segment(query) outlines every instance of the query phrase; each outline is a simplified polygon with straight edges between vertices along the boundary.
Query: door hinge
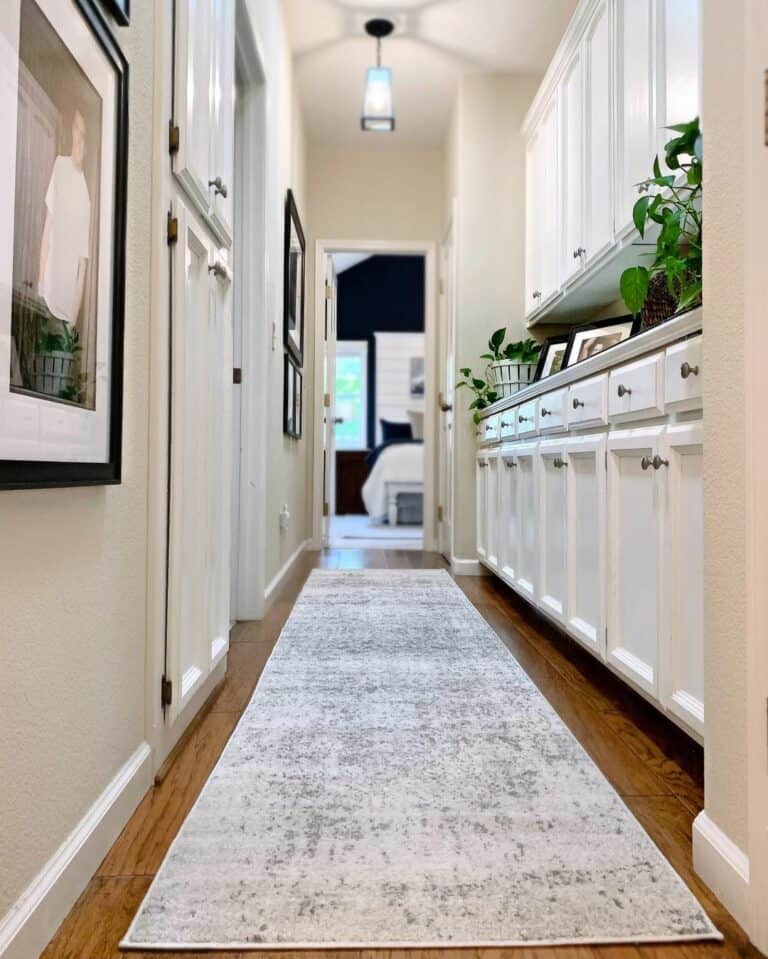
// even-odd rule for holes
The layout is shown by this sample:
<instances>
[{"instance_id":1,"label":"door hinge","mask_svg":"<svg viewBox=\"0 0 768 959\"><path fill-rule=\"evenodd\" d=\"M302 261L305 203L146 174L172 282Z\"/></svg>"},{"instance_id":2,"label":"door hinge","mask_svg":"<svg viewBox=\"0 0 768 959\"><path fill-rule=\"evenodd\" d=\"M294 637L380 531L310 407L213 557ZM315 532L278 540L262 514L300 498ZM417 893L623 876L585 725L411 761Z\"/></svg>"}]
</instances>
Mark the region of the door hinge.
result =
<instances>
[{"instance_id":1,"label":"door hinge","mask_svg":"<svg viewBox=\"0 0 768 959\"><path fill-rule=\"evenodd\" d=\"M437 508L437 518L438 522L444 522L444 508L440 504Z\"/></svg>"},{"instance_id":2,"label":"door hinge","mask_svg":"<svg viewBox=\"0 0 768 959\"><path fill-rule=\"evenodd\" d=\"M233 368L233 384L242 384L242 368Z\"/></svg>"},{"instance_id":3,"label":"door hinge","mask_svg":"<svg viewBox=\"0 0 768 959\"><path fill-rule=\"evenodd\" d=\"M174 156L178 151L180 147L180 130L178 126L174 124L172 118L169 122L169 153Z\"/></svg>"},{"instance_id":4,"label":"door hinge","mask_svg":"<svg viewBox=\"0 0 768 959\"><path fill-rule=\"evenodd\" d=\"M325 502L323 504L323 517L328 517L330 514L330 508L329 503Z\"/></svg>"},{"instance_id":5,"label":"door hinge","mask_svg":"<svg viewBox=\"0 0 768 959\"><path fill-rule=\"evenodd\" d=\"M174 216L170 210L167 217L167 241L168 245L172 245L176 243L178 239L178 219Z\"/></svg>"},{"instance_id":6,"label":"door hinge","mask_svg":"<svg viewBox=\"0 0 768 959\"><path fill-rule=\"evenodd\" d=\"M330 393L325 393L324 395L324 399L323 403L324 407L329 409L331 405L331 397Z\"/></svg>"},{"instance_id":7,"label":"door hinge","mask_svg":"<svg viewBox=\"0 0 768 959\"><path fill-rule=\"evenodd\" d=\"M173 685L172 680L169 679L164 675L161 680L161 704L163 708L165 708L171 705L173 697Z\"/></svg>"},{"instance_id":8,"label":"door hinge","mask_svg":"<svg viewBox=\"0 0 768 959\"><path fill-rule=\"evenodd\" d=\"M331 300L332 296L332 289L329 283L326 280L325 287L325 296L326 300Z\"/></svg>"}]
</instances>

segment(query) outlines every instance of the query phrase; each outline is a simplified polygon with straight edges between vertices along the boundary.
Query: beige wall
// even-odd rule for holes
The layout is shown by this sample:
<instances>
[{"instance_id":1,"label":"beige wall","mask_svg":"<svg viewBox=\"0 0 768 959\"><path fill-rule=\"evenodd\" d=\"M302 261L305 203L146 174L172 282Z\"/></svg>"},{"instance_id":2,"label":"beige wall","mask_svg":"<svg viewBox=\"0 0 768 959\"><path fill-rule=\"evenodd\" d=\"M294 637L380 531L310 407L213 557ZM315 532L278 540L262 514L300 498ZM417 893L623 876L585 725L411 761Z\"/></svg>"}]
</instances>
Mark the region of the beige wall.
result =
<instances>
[{"instance_id":1,"label":"beige wall","mask_svg":"<svg viewBox=\"0 0 768 959\"><path fill-rule=\"evenodd\" d=\"M148 364L150 253L146 235L150 218L150 191L139 186L151 182L151 130L153 70L153 4L134 3L131 28L116 31L130 62L130 132L123 464L122 486L0 493L0 524L3 546L0 554L0 642L3 652L0 689L0 918L59 846L144 738L144 690L148 416Z\"/></svg>"},{"instance_id":2,"label":"beige wall","mask_svg":"<svg viewBox=\"0 0 768 959\"><path fill-rule=\"evenodd\" d=\"M456 368L469 366L482 375L486 362L479 359L493 330L507 325L511 337L520 338L525 334L524 305L524 145L519 128L539 83L539 78L501 74L465 76L462 81L446 148L444 214L448 218L452 196L457 198L457 221L455 235L457 254L456 294L457 298ZM472 397L467 391L457 391L455 426L454 556L459 559L475 559L475 429L467 408Z\"/></svg>"}]
</instances>

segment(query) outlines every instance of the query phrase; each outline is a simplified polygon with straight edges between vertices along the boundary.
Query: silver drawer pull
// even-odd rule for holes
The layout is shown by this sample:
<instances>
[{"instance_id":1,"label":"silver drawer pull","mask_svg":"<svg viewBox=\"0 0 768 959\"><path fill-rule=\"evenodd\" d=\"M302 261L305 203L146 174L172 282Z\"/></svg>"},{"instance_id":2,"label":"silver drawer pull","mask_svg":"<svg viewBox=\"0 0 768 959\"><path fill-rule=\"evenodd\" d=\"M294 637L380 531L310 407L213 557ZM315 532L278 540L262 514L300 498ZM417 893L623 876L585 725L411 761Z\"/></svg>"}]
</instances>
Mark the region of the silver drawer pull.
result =
<instances>
[{"instance_id":1,"label":"silver drawer pull","mask_svg":"<svg viewBox=\"0 0 768 959\"><path fill-rule=\"evenodd\" d=\"M541 291L537 290L532 293L532 297L535 299L540 299L542 295Z\"/></svg>"},{"instance_id":2,"label":"silver drawer pull","mask_svg":"<svg viewBox=\"0 0 768 959\"><path fill-rule=\"evenodd\" d=\"M510 468L515 468L519 465L518 464L514 459L506 459L505 457L504 462L506 467L512 469Z\"/></svg>"},{"instance_id":3,"label":"silver drawer pull","mask_svg":"<svg viewBox=\"0 0 768 959\"><path fill-rule=\"evenodd\" d=\"M583 401L581 401L575 396L572 402L572 406L574 410L578 410L580 408L584 408L585 404Z\"/></svg>"},{"instance_id":4,"label":"silver drawer pull","mask_svg":"<svg viewBox=\"0 0 768 959\"><path fill-rule=\"evenodd\" d=\"M226 199L228 194L228 189L226 184L222 180L220 176L217 177L208 181L208 186L213 187L215 193Z\"/></svg>"},{"instance_id":5,"label":"silver drawer pull","mask_svg":"<svg viewBox=\"0 0 768 959\"><path fill-rule=\"evenodd\" d=\"M641 461L641 466L644 471L649 470L653 465L653 459L646 456L644 456Z\"/></svg>"},{"instance_id":6,"label":"silver drawer pull","mask_svg":"<svg viewBox=\"0 0 768 959\"><path fill-rule=\"evenodd\" d=\"M522 423L528 422L532 419L529 417L525 417L521 415L518 418L519 423L523 424Z\"/></svg>"},{"instance_id":7,"label":"silver drawer pull","mask_svg":"<svg viewBox=\"0 0 768 959\"><path fill-rule=\"evenodd\" d=\"M691 375L698 376L699 374L699 365L691 366L686 360L681 366L680 372L683 379L688 379Z\"/></svg>"},{"instance_id":8,"label":"silver drawer pull","mask_svg":"<svg viewBox=\"0 0 768 959\"><path fill-rule=\"evenodd\" d=\"M654 470L658 471L662 467L669 467L669 461L661 458L658 454L654 456L652 463Z\"/></svg>"},{"instance_id":9,"label":"silver drawer pull","mask_svg":"<svg viewBox=\"0 0 768 959\"><path fill-rule=\"evenodd\" d=\"M505 428L509 428L513 427L514 424L509 422L503 421L501 421L500 426L500 428L504 429Z\"/></svg>"},{"instance_id":10,"label":"silver drawer pull","mask_svg":"<svg viewBox=\"0 0 768 959\"><path fill-rule=\"evenodd\" d=\"M208 271L218 278L224 278L228 279L230 275L227 267L221 260L217 260L208 266Z\"/></svg>"},{"instance_id":11,"label":"silver drawer pull","mask_svg":"<svg viewBox=\"0 0 768 959\"><path fill-rule=\"evenodd\" d=\"M493 427L489 424L487 425L485 425L485 432L488 433L492 431L493 429Z\"/></svg>"},{"instance_id":12,"label":"silver drawer pull","mask_svg":"<svg viewBox=\"0 0 768 959\"><path fill-rule=\"evenodd\" d=\"M558 469L564 468L568 465L561 457L556 457L553 461L553 466Z\"/></svg>"},{"instance_id":13,"label":"silver drawer pull","mask_svg":"<svg viewBox=\"0 0 768 959\"><path fill-rule=\"evenodd\" d=\"M478 463L478 467L481 469L487 468L489 464L488 463L487 461L483 462L482 461Z\"/></svg>"},{"instance_id":14,"label":"silver drawer pull","mask_svg":"<svg viewBox=\"0 0 768 959\"><path fill-rule=\"evenodd\" d=\"M617 391L619 398L623 398L624 396L632 394L632 389L627 387L622 384L621 383L618 387Z\"/></svg>"},{"instance_id":15,"label":"silver drawer pull","mask_svg":"<svg viewBox=\"0 0 768 959\"><path fill-rule=\"evenodd\" d=\"M542 417L553 415L551 411L550 411L545 408L541 408L541 413Z\"/></svg>"}]
</instances>

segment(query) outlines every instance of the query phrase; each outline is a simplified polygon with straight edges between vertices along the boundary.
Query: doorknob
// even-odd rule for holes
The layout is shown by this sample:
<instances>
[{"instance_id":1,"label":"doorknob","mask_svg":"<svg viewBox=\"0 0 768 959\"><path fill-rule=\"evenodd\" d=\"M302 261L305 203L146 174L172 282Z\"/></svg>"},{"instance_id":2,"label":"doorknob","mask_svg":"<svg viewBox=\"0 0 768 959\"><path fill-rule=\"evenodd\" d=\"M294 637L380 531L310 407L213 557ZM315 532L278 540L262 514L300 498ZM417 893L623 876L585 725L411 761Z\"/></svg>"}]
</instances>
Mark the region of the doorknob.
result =
<instances>
[{"instance_id":1,"label":"doorknob","mask_svg":"<svg viewBox=\"0 0 768 959\"><path fill-rule=\"evenodd\" d=\"M335 425L339 425L344 423L344 418L342 417L335 417L334 419L334 423Z\"/></svg>"},{"instance_id":2,"label":"doorknob","mask_svg":"<svg viewBox=\"0 0 768 959\"><path fill-rule=\"evenodd\" d=\"M441 411L445 413L450 412L453 410L452 404L441 402L440 407Z\"/></svg>"}]
</instances>

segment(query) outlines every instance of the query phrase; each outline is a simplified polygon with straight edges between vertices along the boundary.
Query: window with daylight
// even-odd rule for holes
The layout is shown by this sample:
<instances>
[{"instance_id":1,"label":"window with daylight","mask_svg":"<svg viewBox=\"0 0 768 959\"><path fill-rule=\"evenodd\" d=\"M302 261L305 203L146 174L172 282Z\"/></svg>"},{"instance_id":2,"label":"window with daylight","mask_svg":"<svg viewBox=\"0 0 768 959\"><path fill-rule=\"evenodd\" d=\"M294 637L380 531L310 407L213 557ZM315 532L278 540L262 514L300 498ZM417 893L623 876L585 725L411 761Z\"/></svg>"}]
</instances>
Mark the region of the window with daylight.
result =
<instances>
[{"instance_id":1,"label":"window with daylight","mask_svg":"<svg viewBox=\"0 0 768 959\"><path fill-rule=\"evenodd\" d=\"M368 347L367 341L339 341L337 345L336 360L336 412L335 441L337 450L362 450L367 448Z\"/></svg>"}]
</instances>

